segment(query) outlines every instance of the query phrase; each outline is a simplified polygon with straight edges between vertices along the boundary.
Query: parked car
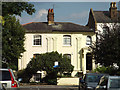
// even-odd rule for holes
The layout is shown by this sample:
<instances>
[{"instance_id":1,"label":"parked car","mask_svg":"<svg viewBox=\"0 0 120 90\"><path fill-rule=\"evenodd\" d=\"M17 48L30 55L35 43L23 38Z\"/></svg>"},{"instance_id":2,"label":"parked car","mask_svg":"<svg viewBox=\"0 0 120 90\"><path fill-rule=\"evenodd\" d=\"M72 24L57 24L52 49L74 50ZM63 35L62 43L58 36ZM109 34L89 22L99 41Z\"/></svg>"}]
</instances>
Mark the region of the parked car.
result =
<instances>
[{"instance_id":1,"label":"parked car","mask_svg":"<svg viewBox=\"0 0 120 90\"><path fill-rule=\"evenodd\" d=\"M6 90L2 84L0 82L0 90Z\"/></svg>"},{"instance_id":2,"label":"parked car","mask_svg":"<svg viewBox=\"0 0 120 90\"><path fill-rule=\"evenodd\" d=\"M101 77L100 81L97 87L96 86L96 90L120 90L120 76L105 76Z\"/></svg>"},{"instance_id":3,"label":"parked car","mask_svg":"<svg viewBox=\"0 0 120 90\"><path fill-rule=\"evenodd\" d=\"M79 84L79 88L81 88L85 90L94 90L96 87L100 79L103 75L106 75L104 74L92 73L89 73L85 74L81 79L80 77Z\"/></svg>"},{"instance_id":4,"label":"parked car","mask_svg":"<svg viewBox=\"0 0 120 90\"><path fill-rule=\"evenodd\" d=\"M12 88L19 87L17 80L16 80L14 75L12 69L0 69L0 82L3 87L8 88Z\"/></svg>"}]
</instances>

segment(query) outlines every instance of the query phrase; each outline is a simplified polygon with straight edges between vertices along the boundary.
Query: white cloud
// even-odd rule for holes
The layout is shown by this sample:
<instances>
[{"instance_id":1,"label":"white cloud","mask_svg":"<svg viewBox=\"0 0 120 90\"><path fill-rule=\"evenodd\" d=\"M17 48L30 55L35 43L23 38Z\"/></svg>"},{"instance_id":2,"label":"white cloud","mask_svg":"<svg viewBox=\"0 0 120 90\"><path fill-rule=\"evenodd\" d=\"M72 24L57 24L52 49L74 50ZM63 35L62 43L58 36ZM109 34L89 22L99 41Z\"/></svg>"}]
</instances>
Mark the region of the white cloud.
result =
<instances>
[{"instance_id":1,"label":"white cloud","mask_svg":"<svg viewBox=\"0 0 120 90\"><path fill-rule=\"evenodd\" d=\"M33 15L27 15L22 18L20 17L16 17L20 20L21 24L23 24L31 22L46 22L47 21L47 17L48 11L45 9L40 9L39 11L35 11L37 12Z\"/></svg>"},{"instance_id":2,"label":"white cloud","mask_svg":"<svg viewBox=\"0 0 120 90\"><path fill-rule=\"evenodd\" d=\"M46 9L43 9L39 10L34 19L34 20L38 21L36 20L42 20L43 22L43 19L47 18L48 11Z\"/></svg>"},{"instance_id":3,"label":"white cloud","mask_svg":"<svg viewBox=\"0 0 120 90\"><path fill-rule=\"evenodd\" d=\"M19 16L16 16L16 19L19 20L20 23L22 20L23 19Z\"/></svg>"}]
</instances>

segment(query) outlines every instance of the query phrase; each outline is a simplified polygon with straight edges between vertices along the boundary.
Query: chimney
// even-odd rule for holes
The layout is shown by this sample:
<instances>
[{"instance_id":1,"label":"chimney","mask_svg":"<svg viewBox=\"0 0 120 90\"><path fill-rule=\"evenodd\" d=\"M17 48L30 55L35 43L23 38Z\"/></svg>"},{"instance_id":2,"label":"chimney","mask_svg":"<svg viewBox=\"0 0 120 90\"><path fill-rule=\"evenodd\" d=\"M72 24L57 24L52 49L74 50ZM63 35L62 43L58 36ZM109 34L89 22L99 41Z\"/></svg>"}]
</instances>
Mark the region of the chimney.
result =
<instances>
[{"instance_id":1,"label":"chimney","mask_svg":"<svg viewBox=\"0 0 120 90\"><path fill-rule=\"evenodd\" d=\"M49 9L48 12L48 17L47 15L48 21L48 25L53 25L54 23L54 13L53 9Z\"/></svg>"},{"instance_id":2,"label":"chimney","mask_svg":"<svg viewBox=\"0 0 120 90\"><path fill-rule=\"evenodd\" d=\"M113 20L117 20L117 11L116 2L111 2L109 10L110 14L110 18Z\"/></svg>"}]
</instances>

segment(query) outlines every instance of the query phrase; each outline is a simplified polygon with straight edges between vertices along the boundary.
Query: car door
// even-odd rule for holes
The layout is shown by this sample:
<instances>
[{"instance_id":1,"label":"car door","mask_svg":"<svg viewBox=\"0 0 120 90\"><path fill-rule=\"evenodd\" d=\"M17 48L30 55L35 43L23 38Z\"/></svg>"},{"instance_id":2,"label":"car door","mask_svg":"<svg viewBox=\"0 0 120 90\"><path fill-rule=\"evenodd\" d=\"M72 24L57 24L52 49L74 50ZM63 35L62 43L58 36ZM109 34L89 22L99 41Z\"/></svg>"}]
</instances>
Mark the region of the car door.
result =
<instances>
[{"instance_id":1,"label":"car door","mask_svg":"<svg viewBox=\"0 0 120 90\"><path fill-rule=\"evenodd\" d=\"M2 70L1 72L0 70L1 74L1 78L0 83L5 87L6 87L10 88L11 86L11 81L10 72L7 70Z\"/></svg>"},{"instance_id":2,"label":"car door","mask_svg":"<svg viewBox=\"0 0 120 90\"><path fill-rule=\"evenodd\" d=\"M96 90L107 90L107 88L108 78L106 77L102 77L97 87L96 86Z\"/></svg>"}]
</instances>

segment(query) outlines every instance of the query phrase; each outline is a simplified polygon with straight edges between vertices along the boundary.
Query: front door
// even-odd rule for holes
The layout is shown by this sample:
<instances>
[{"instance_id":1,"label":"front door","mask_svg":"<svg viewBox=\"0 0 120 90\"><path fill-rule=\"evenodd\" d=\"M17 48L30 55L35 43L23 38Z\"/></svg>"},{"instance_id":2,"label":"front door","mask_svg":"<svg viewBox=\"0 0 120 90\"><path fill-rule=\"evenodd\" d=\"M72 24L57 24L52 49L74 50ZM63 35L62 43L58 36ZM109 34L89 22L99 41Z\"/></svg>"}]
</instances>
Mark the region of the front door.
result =
<instances>
[{"instance_id":1,"label":"front door","mask_svg":"<svg viewBox=\"0 0 120 90\"><path fill-rule=\"evenodd\" d=\"M91 53L87 53L86 58L86 70L92 70L92 57Z\"/></svg>"}]
</instances>

